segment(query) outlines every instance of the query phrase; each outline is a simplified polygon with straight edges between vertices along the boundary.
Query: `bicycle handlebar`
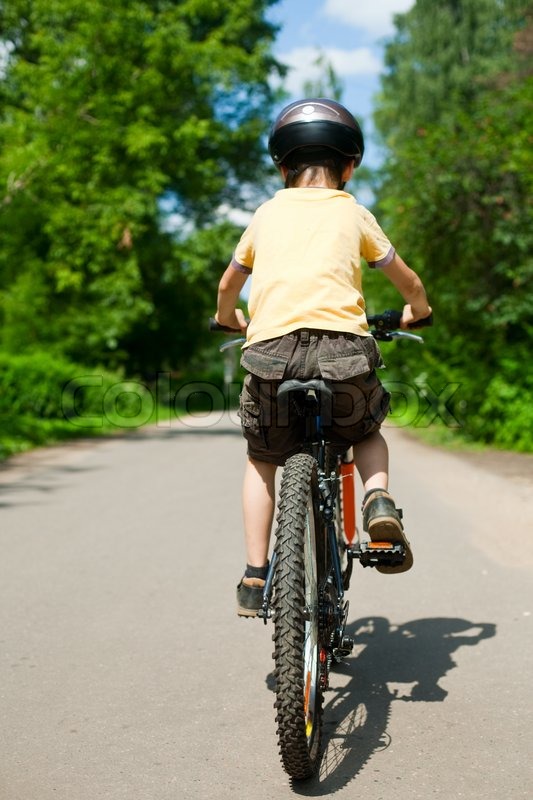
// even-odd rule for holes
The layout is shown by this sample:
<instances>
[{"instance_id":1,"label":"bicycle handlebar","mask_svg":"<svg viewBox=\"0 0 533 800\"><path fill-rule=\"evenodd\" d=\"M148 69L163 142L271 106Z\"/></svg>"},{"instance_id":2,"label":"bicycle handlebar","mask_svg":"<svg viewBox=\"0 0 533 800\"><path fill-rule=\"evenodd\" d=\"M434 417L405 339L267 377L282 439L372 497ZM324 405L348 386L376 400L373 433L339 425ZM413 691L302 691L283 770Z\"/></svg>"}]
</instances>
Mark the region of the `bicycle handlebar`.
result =
<instances>
[{"instance_id":1,"label":"bicycle handlebar","mask_svg":"<svg viewBox=\"0 0 533 800\"><path fill-rule=\"evenodd\" d=\"M390 341L396 338L409 338L420 342L424 341L420 337L401 330L397 330L400 326L402 312L390 309L380 314L366 316L368 324L372 329L371 334L377 339L383 341ZM221 332L231 334L242 334L242 329L236 329L221 325L214 317L209 317L209 330L213 332ZM408 325L408 330L416 329L433 325L433 315L431 314L427 317L416 321ZM223 345L221 349L226 349L231 346L242 343L245 339L239 339Z\"/></svg>"},{"instance_id":2,"label":"bicycle handlebar","mask_svg":"<svg viewBox=\"0 0 533 800\"><path fill-rule=\"evenodd\" d=\"M367 316L368 325L380 331L392 331L400 327L402 312L390 309L380 314L372 315ZM236 329L221 325L214 317L209 317L209 330L215 332L239 333L242 329ZM433 316L431 313L429 316L408 325L408 329L414 329L431 326L433 323Z\"/></svg>"}]
</instances>

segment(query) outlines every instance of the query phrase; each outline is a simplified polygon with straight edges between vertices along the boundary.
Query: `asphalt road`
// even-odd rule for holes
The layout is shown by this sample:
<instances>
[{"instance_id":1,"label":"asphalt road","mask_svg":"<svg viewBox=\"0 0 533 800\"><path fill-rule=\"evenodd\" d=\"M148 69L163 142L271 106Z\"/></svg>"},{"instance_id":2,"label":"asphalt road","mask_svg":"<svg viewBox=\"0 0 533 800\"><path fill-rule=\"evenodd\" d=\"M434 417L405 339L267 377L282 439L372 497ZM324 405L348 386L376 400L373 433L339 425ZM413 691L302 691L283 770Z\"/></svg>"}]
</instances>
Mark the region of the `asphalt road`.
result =
<instances>
[{"instance_id":1,"label":"asphalt road","mask_svg":"<svg viewBox=\"0 0 533 800\"><path fill-rule=\"evenodd\" d=\"M242 800L254 797L282 800L296 796L379 799L514 800L533 797L533 458L465 457L432 450L388 429L392 452L392 490L402 506L415 554L415 568L404 575L387 576L359 568L350 591L350 630L356 637L357 649L333 678L325 709L325 752L319 777L293 787L281 768L276 746L272 689L271 628L260 621L236 618L233 593L243 565L240 492L245 450L235 421L198 418L133 435L39 451L13 460L0 470L0 800Z\"/></svg>"}]
</instances>

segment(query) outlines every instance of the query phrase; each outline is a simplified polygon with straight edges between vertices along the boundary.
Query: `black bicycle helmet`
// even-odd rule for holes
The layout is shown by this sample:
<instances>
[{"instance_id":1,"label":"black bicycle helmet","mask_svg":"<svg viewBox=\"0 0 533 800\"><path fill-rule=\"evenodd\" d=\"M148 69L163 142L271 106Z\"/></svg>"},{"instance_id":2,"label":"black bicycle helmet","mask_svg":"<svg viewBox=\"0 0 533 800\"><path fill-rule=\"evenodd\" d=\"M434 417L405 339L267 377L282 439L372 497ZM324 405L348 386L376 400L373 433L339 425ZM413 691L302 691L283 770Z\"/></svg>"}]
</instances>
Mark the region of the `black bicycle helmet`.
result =
<instances>
[{"instance_id":1,"label":"black bicycle helmet","mask_svg":"<svg viewBox=\"0 0 533 800\"><path fill-rule=\"evenodd\" d=\"M305 147L324 147L337 151L346 157L354 159L356 168L361 162L364 151L364 141L361 129L357 121L347 109L338 102L323 98L312 98L293 102L281 111L271 129L269 140L269 152L275 164L280 166L293 151Z\"/></svg>"}]
</instances>

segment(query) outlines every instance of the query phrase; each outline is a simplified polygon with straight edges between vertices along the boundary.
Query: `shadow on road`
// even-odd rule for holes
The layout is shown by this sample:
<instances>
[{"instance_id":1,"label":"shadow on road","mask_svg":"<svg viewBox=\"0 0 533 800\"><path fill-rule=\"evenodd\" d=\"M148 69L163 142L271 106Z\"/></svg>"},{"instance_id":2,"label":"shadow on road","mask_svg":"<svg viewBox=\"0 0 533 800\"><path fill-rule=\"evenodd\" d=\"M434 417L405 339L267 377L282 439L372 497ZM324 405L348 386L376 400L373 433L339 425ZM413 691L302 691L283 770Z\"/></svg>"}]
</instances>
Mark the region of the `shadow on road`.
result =
<instances>
[{"instance_id":1,"label":"shadow on road","mask_svg":"<svg viewBox=\"0 0 533 800\"><path fill-rule=\"evenodd\" d=\"M496 625L489 623L475 623L456 618L424 618L393 627L385 617L361 618L350 624L347 632L356 639L355 655L334 669L335 674L346 676L350 681L341 688L335 688L336 677L332 676L333 690L327 694L324 712L324 730L323 755L318 776L305 782L293 782L292 787L295 793L308 797L319 797L338 791L354 779L373 754L387 748L392 741L387 731L392 702L443 702L448 693L438 682L456 665L451 655L461 646L472 646L496 634ZM267 686L272 683L269 675Z\"/></svg>"}]
</instances>

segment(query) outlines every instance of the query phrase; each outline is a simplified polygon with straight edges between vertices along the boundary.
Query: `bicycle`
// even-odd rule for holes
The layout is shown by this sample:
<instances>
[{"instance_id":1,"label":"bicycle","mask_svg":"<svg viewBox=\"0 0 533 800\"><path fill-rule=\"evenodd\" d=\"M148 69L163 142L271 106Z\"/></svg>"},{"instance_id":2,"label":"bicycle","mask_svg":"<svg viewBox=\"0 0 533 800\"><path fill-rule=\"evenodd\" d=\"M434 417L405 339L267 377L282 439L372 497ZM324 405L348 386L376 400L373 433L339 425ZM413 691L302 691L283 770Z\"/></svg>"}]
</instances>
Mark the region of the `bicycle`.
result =
<instances>
[{"instance_id":1,"label":"bicycle","mask_svg":"<svg viewBox=\"0 0 533 800\"><path fill-rule=\"evenodd\" d=\"M290 380L282 382L277 390L278 402L291 402L306 420L306 433L301 452L289 458L283 469L277 510L275 542L263 593L263 603L259 615L264 621L273 620L277 736L282 764L286 772L295 780L308 779L318 770L321 756L323 694L329 688L330 669L353 651L354 641L345 633L349 604L344 595L350 584L354 559L364 567L402 564L405 554L403 544L361 541L356 527L354 465L352 448L342 456L334 455L322 431L322 418L332 398L332 391L326 380L314 379L308 381ZM407 338L422 342L422 337L398 329L401 313L387 310L384 314L367 317L373 336L380 341ZM240 344L245 340L239 339L221 345L221 350ZM229 331L211 320L211 329ZM432 324L429 317L412 327Z\"/></svg>"}]
</instances>

